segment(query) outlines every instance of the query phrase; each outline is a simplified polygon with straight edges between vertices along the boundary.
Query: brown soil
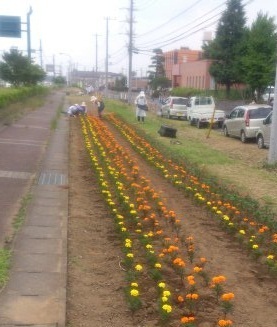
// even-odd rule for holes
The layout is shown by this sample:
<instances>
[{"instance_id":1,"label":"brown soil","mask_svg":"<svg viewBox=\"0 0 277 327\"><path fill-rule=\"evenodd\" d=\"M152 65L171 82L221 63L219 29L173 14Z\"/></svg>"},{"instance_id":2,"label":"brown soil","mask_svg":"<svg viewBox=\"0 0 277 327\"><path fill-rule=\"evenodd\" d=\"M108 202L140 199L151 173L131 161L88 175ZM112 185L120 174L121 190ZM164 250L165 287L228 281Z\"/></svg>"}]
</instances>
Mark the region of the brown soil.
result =
<instances>
[{"instance_id":1,"label":"brown soil","mask_svg":"<svg viewBox=\"0 0 277 327\"><path fill-rule=\"evenodd\" d=\"M67 326L74 327L80 326L87 327L147 327L162 326L160 321L154 313L150 303L146 303L139 312L132 315L125 300L123 289L125 282L125 274L120 263L122 255L119 241L114 230L114 226L109 218L110 213L99 189L96 178L90 164L84 145L79 119L71 119L70 124L70 158L69 162L70 182L68 241L68 253ZM207 213L187 198L173 186L167 182L150 166L134 152L131 153L146 177L154 187L160 191L169 208L175 211L182 221L183 228L189 235L193 235L199 256L207 258L209 265L209 272L211 276L222 275L226 276L227 280L228 291L235 293L235 305L232 319L235 327L277 327L276 279L270 277L260 265L249 258L242 248L223 232L216 222L208 217ZM198 327L215 327L208 301L203 309L207 319L202 319ZM114 130L109 126L120 144L132 151L126 141ZM181 326L176 321L163 326Z\"/></svg>"}]
</instances>

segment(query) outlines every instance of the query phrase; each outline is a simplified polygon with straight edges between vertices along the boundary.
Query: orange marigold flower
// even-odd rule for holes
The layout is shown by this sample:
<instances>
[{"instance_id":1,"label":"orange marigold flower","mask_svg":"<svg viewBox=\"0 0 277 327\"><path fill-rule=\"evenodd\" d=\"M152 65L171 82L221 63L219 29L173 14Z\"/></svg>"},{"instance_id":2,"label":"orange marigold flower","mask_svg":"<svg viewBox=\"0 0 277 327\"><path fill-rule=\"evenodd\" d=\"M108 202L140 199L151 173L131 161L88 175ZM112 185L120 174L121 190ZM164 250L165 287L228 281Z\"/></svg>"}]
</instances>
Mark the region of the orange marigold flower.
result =
<instances>
[{"instance_id":1,"label":"orange marigold flower","mask_svg":"<svg viewBox=\"0 0 277 327\"><path fill-rule=\"evenodd\" d=\"M223 301L229 301L233 299L234 298L234 294L232 293L226 293L222 295L221 298Z\"/></svg>"},{"instance_id":2,"label":"orange marigold flower","mask_svg":"<svg viewBox=\"0 0 277 327\"><path fill-rule=\"evenodd\" d=\"M194 322L195 321L195 317L191 316L183 316L181 319L181 323L186 324L184 323Z\"/></svg>"},{"instance_id":3,"label":"orange marigold flower","mask_svg":"<svg viewBox=\"0 0 277 327\"><path fill-rule=\"evenodd\" d=\"M232 325L232 321L230 320L226 320L222 319L218 321L218 326L223 327L227 327Z\"/></svg>"},{"instance_id":4,"label":"orange marigold flower","mask_svg":"<svg viewBox=\"0 0 277 327\"><path fill-rule=\"evenodd\" d=\"M185 262L180 258L175 258L173 261L174 264L180 266L180 267L184 267L185 266Z\"/></svg>"},{"instance_id":5,"label":"orange marigold flower","mask_svg":"<svg viewBox=\"0 0 277 327\"><path fill-rule=\"evenodd\" d=\"M214 284L218 284L226 281L226 278L224 276L220 275L220 276L213 277L212 279L212 283Z\"/></svg>"},{"instance_id":6,"label":"orange marigold flower","mask_svg":"<svg viewBox=\"0 0 277 327\"><path fill-rule=\"evenodd\" d=\"M184 302L184 300L183 296L179 295L177 298L178 302L180 302L180 303Z\"/></svg>"},{"instance_id":7,"label":"orange marigold flower","mask_svg":"<svg viewBox=\"0 0 277 327\"><path fill-rule=\"evenodd\" d=\"M189 293L186 295L186 299L192 300L190 299L194 300L197 300L199 297L199 295L195 293Z\"/></svg>"}]
</instances>

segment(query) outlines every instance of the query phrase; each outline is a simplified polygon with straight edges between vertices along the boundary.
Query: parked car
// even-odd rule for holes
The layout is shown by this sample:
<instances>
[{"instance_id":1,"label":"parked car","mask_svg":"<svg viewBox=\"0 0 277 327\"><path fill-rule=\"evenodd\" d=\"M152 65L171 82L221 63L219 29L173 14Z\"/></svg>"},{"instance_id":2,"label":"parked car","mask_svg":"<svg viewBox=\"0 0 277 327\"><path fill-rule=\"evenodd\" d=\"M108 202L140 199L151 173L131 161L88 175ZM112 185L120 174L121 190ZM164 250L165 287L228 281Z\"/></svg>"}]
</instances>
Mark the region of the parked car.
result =
<instances>
[{"instance_id":1,"label":"parked car","mask_svg":"<svg viewBox=\"0 0 277 327\"><path fill-rule=\"evenodd\" d=\"M225 117L225 113L223 110L219 110L215 108L215 102L213 96L194 96L189 99L188 108L188 114L187 114L190 125L195 125L199 128L209 126L212 122L213 126L217 126L221 128Z\"/></svg>"},{"instance_id":2,"label":"parked car","mask_svg":"<svg viewBox=\"0 0 277 327\"><path fill-rule=\"evenodd\" d=\"M161 111L160 113L162 117L173 118L183 119L187 120L187 110L188 98L184 97L169 96L164 102L161 107Z\"/></svg>"},{"instance_id":3,"label":"parked car","mask_svg":"<svg viewBox=\"0 0 277 327\"><path fill-rule=\"evenodd\" d=\"M269 105L261 104L257 104L253 104L238 106L233 109L229 115L226 115L223 125L223 131L225 136L229 136L238 137L244 143L250 139L255 139L258 131L262 124L264 120L272 110L272 107Z\"/></svg>"},{"instance_id":4,"label":"parked car","mask_svg":"<svg viewBox=\"0 0 277 327\"><path fill-rule=\"evenodd\" d=\"M274 100L274 86L268 86L262 95L262 97L264 101L269 103L271 101L269 100Z\"/></svg>"},{"instance_id":5,"label":"parked car","mask_svg":"<svg viewBox=\"0 0 277 327\"><path fill-rule=\"evenodd\" d=\"M256 136L257 144L259 149L261 149L267 147L268 149L270 142L270 138L272 119L272 110L269 115L263 120L263 123L259 129Z\"/></svg>"}]
</instances>

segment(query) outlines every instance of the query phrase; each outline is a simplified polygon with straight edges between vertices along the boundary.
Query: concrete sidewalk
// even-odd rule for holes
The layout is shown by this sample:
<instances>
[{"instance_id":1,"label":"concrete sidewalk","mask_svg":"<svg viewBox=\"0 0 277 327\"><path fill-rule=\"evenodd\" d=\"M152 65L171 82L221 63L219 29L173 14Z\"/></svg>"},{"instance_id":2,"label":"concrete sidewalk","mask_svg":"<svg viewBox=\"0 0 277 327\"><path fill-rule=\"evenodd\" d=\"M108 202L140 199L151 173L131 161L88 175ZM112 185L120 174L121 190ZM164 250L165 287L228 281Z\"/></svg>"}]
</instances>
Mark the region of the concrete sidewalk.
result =
<instances>
[{"instance_id":1,"label":"concrete sidewalk","mask_svg":"<svg viewBox=\"0 0 277 327\"><path fill-rule=\"evenodd\" d=\"M7 285L0 294L0 326L35 326L40 327L65 326L66 312L66 283L67 261L67 229L68 207L68 117L62 114L58 121L57 129L51 133L45 134L45 138L37 146L45 147L42 157L34 156L38 162L36 172L27 172L30 178L36 173L31 189L32 198L27 210L27 214L24 224L17 235L14 244L12 264L10 279ZM57 108L56 106L48 116L42 109L34 112L38 119L35 128L40 128L39 118L46 120L44 127L50 130L51 120L55 116ZM24 124L30 124L32 114L26 116ZM31 156L26 149L25 154ZM21 157L25 155L22 151ZM28 125L34 128L34 125Z\"/></svg>"}]
</instances>

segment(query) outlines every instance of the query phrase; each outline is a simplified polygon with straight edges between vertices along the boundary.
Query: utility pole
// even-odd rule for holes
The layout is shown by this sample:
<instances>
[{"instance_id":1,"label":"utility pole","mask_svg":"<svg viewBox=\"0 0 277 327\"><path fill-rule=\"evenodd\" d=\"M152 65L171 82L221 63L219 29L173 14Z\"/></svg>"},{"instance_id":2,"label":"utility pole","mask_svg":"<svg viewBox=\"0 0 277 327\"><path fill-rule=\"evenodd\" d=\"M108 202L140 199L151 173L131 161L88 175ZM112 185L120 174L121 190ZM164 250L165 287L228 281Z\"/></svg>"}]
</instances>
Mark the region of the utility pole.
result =
<instances>
[{"instance_id":1,"label":"utility pole","mask_svg":"<svg viewBox=\"0 0 277 327\"><path fill-rule=\"evenodd\" d=\"M30 7L29 12L27 14L27 47L28 57L31 61L31 37L30 20L30 16L32 13L32 7Z\"/></svg>"},{"instance_id":2,"label":"utility pole","mask_svg":"<svg viewBox=\"0 0 277 327\"><path fill-rule=\"evenodd\" d=\"M42 43L40 39L40 50L39 48L40 56L40 66L43 67L42 51Z\"/></svg>"},{"instance_id":3,"label":"utility pole","mask_svg":"<svg viewBox=\"0 0 277 327\"><path fill-rule=\"evenodd\" d=\"M108 29L109 21L109 17L106 17L106 54L105 71L105 97L107 97L108 87L108 37L109 33Z\"/></svg>"},{"instance_id":4,"label":"utility pole","mask_svg":"<svg viewBox=\"0 0 277 327\"><path fill-rule=\"evenodd\" d=\"M128 82L128 102L130 105L131 101L132 81L132 62L133 44L133 9L134 11L133 4L133 0L130 0L130 20L129 25L130 23L129 30L129 44L128 48L129 56L129 63Z\"/></svg>"},{"instance_id":5,"label":"utility pole","mask_svg":"<svg viewBox=\"0 0 277 327\"><path fill-rule=\"evenodd\" d=\"M273 106L272 121L270 139L270 144L268 156L268 163L271 164L276 164L277 162L277 70L276 71L275 81L274 96ZM277 66L276 64L276 70L277 68Z\"/></svg>"},{"instance_id":6,"label":"utility pole","mask_svg":"<svg viewBox=\"0 0 277 327\"><path fill-rule=\"evenodd\" d=\"M97 74L98 70L98 36L99 36L98 34L94 34L95 38L95 52L96 50L95 56L96 60L95 65L95 70Z\"/></svg>"}]
</instances>

